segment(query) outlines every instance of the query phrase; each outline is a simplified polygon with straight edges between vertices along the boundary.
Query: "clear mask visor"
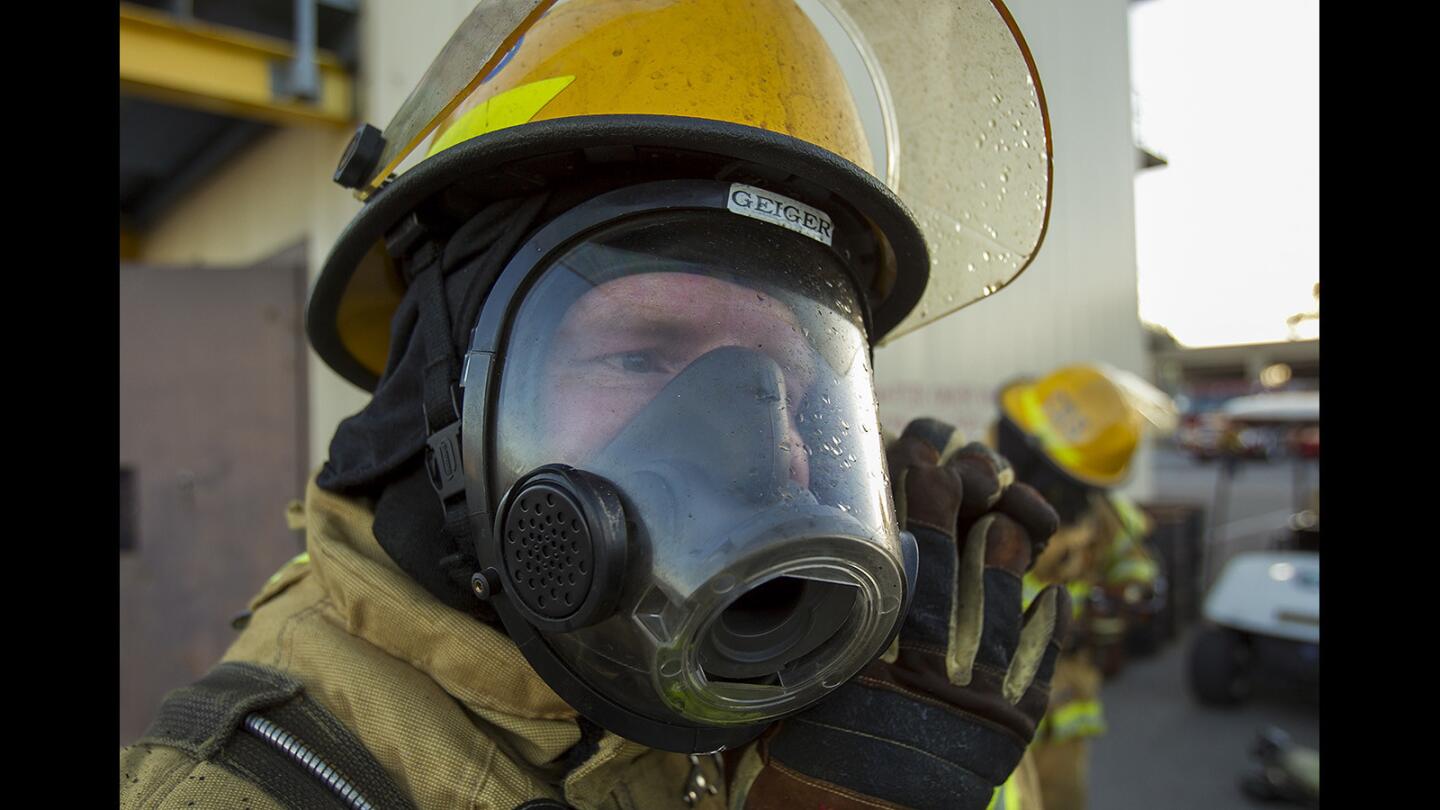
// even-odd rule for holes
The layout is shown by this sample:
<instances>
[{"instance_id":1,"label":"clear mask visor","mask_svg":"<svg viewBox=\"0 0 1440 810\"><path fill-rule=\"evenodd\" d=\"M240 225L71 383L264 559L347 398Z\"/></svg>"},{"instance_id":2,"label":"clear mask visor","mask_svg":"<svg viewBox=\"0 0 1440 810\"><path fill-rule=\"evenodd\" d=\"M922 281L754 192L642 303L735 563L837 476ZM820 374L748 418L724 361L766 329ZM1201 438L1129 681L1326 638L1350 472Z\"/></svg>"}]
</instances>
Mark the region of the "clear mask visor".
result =
<instances>
[{"instance_id":1,"label":"clear mask visor","mask_svg":"<svg viewBox=\"0 0 1440 810\"><path fill-rule=\"evenodd\" d=\"M612 700L713 725L754 723L802 708L848 679L878 654L901 616L906 569L883 457L866 336L854 287L833 251L801 235L719 211L656 212L608 227L564 249L538 274L510 326L496 407L493 492L504 493L523 475L544 464L565 464L605 478L619 490L628 523L629 554L617 612L595 625L544 637L567 666Z\"/></svg>"}]
</instances>

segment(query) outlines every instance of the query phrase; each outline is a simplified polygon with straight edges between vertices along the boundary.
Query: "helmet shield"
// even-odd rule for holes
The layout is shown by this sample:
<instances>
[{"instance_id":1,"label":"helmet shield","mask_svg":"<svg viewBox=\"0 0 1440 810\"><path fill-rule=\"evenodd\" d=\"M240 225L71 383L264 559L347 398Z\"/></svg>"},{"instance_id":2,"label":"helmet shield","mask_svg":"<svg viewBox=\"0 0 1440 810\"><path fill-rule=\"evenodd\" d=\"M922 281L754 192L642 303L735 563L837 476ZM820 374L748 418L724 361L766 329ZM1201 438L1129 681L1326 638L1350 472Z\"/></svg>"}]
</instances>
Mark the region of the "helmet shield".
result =
<instances>
[{"instance_id":1,"label":"helmet shield","mask_svg":"<svg viewBox=\"0 0 1440 810\"><path fill-rule=\"evenodd\" d=\"M607 226L556 250L554 259L536 270L508 328L494 409L491 492L513 492L540 466L565 465L612 484L623 506L626 550L613 613L587 626L544 634L544 641L571 672L611 700L662 721L718 726L754 724L800 709L850 678L881 650L902 615L906 565L887 481L861 306L853 283L832 251L811 238L719 210L655 211ZM586 581L582 548L558 527L509 522L502 502L495 540L512 596L554 616L578 607L572 573ZM551 577L546 554L571 568Z\"/></svg>"},{"instance_id":2,"label":"helmet shield","mask_svg":"<svg viewBox=\"0 0 1440 810\"><path fill-rule=\"evenodd\" d=\"M864 68L860 79L849 79L858 101L873 98L887 137L886 182L914 214L930 251L931 271L924 295L907 317L881 338L883 344L1000 290L1019 276L1037 254L1048 221L1052 173L1049 122L1044 96L1028 47L1003 2L996 0L925 0L906 6L906 14L895 14L895 4L878 0L805 0L804 5L817 21L829 15L855 45L833 44L834 51L857 50Z\"/></svg>"},{"instance_id":3,"label":"helmet shield","mask_svg":"<svg viewBox=\"0 0 1440 810\"><path fill-rule=\"evenodd\" d=\"M496 68L528 29L554 4L556 0L480 0L452 35L383 131L383 147L375 166L358 191L361 198L369 198L402 162L486 76Z\"/></svg>"}]
</instances>

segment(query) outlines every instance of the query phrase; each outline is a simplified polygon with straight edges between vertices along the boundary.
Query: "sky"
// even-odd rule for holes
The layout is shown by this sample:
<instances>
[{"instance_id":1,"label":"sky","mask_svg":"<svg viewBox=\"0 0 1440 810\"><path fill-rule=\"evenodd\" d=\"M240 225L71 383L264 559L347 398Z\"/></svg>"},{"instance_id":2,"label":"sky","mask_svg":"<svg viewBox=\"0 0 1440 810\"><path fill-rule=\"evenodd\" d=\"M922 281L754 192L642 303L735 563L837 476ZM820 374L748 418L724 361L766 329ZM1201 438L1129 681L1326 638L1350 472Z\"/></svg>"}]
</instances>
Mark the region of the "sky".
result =
<instances>
[{"instance_id":1,"label":"sky","mask_svg":"<svg viewBox=\"0 0 1440 810\"><path fill-rule=\"evenodd\" d=\"M1131 68L1138 142L1168 160L1170 165L1138 172L1135 180L1138 283L1140 319L1166 327L1182 344L1197 346L1283 341L1292 335L1285 318L1318 307L1312 291L1319 278L1319 0L1147 0L1130 6ZM1295 329L1299 337L1318 337L1318 320L1310 320Z\"/></svg>"}]
</instances>

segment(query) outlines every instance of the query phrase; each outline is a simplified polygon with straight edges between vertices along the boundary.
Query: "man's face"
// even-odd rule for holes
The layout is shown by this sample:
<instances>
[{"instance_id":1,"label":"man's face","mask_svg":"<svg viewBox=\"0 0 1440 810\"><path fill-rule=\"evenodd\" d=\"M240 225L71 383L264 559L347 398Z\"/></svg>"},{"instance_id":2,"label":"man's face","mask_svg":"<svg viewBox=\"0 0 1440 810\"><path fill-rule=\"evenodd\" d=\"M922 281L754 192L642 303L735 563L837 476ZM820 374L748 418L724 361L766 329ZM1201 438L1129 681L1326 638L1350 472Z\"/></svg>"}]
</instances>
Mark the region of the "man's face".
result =
<instances>
[{"instance_id":1,"label":"man's face","mask_svg":"<svg viewBox=\"0 0 1440 810\"><path fill-rule=\"evenodd\" d=\"M809 468L805 447L792 419L816 375L814 352L790 308L763 292L731 282L688 273L648 273L619 278L587 291L570 309L558 329L544 370L543 401L548 411L541 423L549 428L550 457L581 465L604 447L678 374L704 354L724 346L753 349L773 358L785 374L785 394L792 420L785 440L791 461L790 478L808 488Z\"/></svg>"}]
</instances>

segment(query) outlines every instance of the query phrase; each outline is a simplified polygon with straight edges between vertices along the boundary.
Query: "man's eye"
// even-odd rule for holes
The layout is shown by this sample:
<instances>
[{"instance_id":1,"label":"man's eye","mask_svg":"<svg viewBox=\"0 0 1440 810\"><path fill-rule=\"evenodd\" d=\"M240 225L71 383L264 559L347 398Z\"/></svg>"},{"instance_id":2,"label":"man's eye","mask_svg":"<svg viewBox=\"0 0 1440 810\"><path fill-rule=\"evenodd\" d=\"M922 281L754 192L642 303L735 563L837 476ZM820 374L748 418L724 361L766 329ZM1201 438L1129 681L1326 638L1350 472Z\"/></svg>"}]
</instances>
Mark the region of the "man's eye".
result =
<instances>
[{"instance_id":1,"label":"man's eye","mask_svg":"<svg viewBox=\"0 0 1440 810\"><path fill-rule=\"evenodd\" d=\"M660 361L654 353L646 351L619 352L602 358L606 364L628 373L645 374L658 372L662 370Z\"/></svg>"}]
</instances>

